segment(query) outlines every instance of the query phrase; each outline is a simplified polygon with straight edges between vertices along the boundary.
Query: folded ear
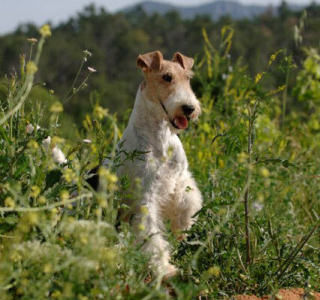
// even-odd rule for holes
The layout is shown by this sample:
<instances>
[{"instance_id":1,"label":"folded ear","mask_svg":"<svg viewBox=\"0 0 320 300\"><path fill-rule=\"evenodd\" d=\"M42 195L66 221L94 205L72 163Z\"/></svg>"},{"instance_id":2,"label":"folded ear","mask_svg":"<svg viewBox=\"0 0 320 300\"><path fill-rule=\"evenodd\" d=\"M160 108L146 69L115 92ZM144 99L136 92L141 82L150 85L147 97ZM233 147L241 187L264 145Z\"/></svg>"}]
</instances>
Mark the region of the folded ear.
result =
<instances>
[{"instance_id":1,"label":"folded ear","mask_svg":"<svg viewBox=\"0 0 320 300\"><path fill-rule=\"evenodd\" d=\"M175 62L179 63L183 69L187 70L191 70L194 63L194 59L190 57L185 56L179 52L176 52L173 56L173 57L172 61Z\"/></svg>"},{"instance_id":2,"label":"folded ear","mask_svg":"<svg viewBox=\"0 0 320 300\"><path fill-rule=\"evenodd\" d=\"M155 71L159 71L161 67L163 60L163 56L161 52L159 51L153 51L155 52L150 52L145 54L139 55L137 59L137 66L139 67L145 72L153 70Z\"/></svg>"}]
</instances>

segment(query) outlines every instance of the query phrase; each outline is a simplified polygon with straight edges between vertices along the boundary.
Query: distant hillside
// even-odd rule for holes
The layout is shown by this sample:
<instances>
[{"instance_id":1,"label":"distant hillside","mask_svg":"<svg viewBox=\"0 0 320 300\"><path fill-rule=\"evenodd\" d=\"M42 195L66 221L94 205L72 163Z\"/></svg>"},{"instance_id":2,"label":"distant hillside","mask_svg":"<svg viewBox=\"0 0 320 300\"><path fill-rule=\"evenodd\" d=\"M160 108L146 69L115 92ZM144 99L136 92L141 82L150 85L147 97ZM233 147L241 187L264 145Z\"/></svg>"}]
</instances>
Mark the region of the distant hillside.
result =
<instances>
[{"instance_id":1,"label":"distant hillside","mask_svg":"<svg viewBox=\"0 0 320 300\"><path fill-rule=\"evenodd\" d=\"M198 15L209 15L213 20L217 20L223 16L229 16L237 20L246 18L250 19L256 16L260 15L270 9L274 14L277 14L277 7L272 6L268 5L247 5L234 1L226 1L218 0L211 3L204 4L195 6L175 6L170 4L162 3L154 1L145 1L133 6L126 8L125 11L129 11L140 7L148 14L156 13L163 14L173 10L178 12L184 18L190 19ZM302 8L302 6L294 5L289 5L291 10L298 10Z\"/></svg>"}]
</instances>

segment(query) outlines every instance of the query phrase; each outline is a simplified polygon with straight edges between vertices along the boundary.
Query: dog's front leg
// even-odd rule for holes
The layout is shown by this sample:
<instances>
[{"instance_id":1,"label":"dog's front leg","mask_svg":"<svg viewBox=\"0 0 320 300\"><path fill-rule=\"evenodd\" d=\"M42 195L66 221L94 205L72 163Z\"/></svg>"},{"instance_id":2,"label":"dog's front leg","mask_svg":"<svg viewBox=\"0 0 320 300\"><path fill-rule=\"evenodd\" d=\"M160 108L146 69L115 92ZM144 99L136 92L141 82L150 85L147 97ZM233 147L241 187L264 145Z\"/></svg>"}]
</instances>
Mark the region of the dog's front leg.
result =
<instances>
[{"instance_id":1,"label":"dog's front leg","mask_svg":"<svg viewBox=\"0 0 320 300\"><path fill-rule=\"evenodd\" d=\"M184 239L185 235L181 233L181 232L189 229L196 220L193 216L201 209L202 205L202 197L200 192L194 180L188 172L185 176L182 177L180 182L177 185L174 202L174 213L171 217L171 229L176 235L180 239Z\"/></svg>"},{"instance_id":2,"label":"dog's front leg","mask_svg":"<svg viewBox=\"0 0 320 300\"><path fill-rule=\"evenodd\" d=\"M169 277L174 276L177 272L177 268L170 263L170 259L169 246L168 242L164 239L162 231L163 224L161 218L159 214L159 208L155 201L150 201L151 196L149 194L149 201L143 201L141 206L138 212L134 215L133 222L133 227L138 236L139 240L144 242L143 249L145 252L151 255L150 261L150 265L154 273L158 276Z\"/></svg>"}]
</instances>

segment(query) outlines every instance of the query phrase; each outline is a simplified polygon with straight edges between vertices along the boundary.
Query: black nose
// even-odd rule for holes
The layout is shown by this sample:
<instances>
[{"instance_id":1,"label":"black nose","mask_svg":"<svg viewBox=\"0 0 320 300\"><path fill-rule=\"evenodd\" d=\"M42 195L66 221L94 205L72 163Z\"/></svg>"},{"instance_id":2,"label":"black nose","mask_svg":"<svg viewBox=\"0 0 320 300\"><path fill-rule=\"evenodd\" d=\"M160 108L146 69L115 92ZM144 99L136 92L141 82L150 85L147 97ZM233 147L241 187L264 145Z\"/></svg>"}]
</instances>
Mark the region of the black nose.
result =
<instances>
[{"instance_id":1,"label":"black nose","mask_svg":"<svg viewBox=\"0 0 320 300\"><path fill-rule=\"evenodd\" d=\"M183 105L182 108L183 111L186 116L188 116L192 114L192 113L195 109L195 107L191 105Z\"/></svg>"}]
</instances>

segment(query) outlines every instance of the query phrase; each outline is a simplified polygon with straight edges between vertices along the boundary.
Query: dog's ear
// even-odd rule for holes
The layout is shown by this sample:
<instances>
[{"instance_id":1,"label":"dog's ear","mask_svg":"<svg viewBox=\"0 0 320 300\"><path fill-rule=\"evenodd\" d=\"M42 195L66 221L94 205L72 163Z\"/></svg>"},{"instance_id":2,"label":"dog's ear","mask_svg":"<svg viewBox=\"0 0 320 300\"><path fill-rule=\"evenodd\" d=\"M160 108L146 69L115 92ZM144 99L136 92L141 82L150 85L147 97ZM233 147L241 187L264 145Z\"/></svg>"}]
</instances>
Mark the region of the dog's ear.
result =
<instances>
[{"instance_id":1,"label":"dog's ear","mask_svg":"<svg viewBox=\"0 0 320 300\"><path fill-rule=\"evenodd\" d=\"M139 55L137 59L137 66L141 68L144 72L151 71L151 70L158 71L162 68L161 67L163 60L163 56L161 52L159 51L153 51L155 52L150 52L145 54Z\"/></svg>"},{"instance_id":2,"label":"dog's ear","mask_svg":"<svg viewBox=\"0 0 320 300\"><path fill-rule=\"evenodd\" d=\"M173 57L172 61L175 62L179 63L183 69L187 70L191 70L193 66L194 62L194 59L190 57L185 56L179 52L176 52L173 56Z\"/></svg>"}]
</instances>

